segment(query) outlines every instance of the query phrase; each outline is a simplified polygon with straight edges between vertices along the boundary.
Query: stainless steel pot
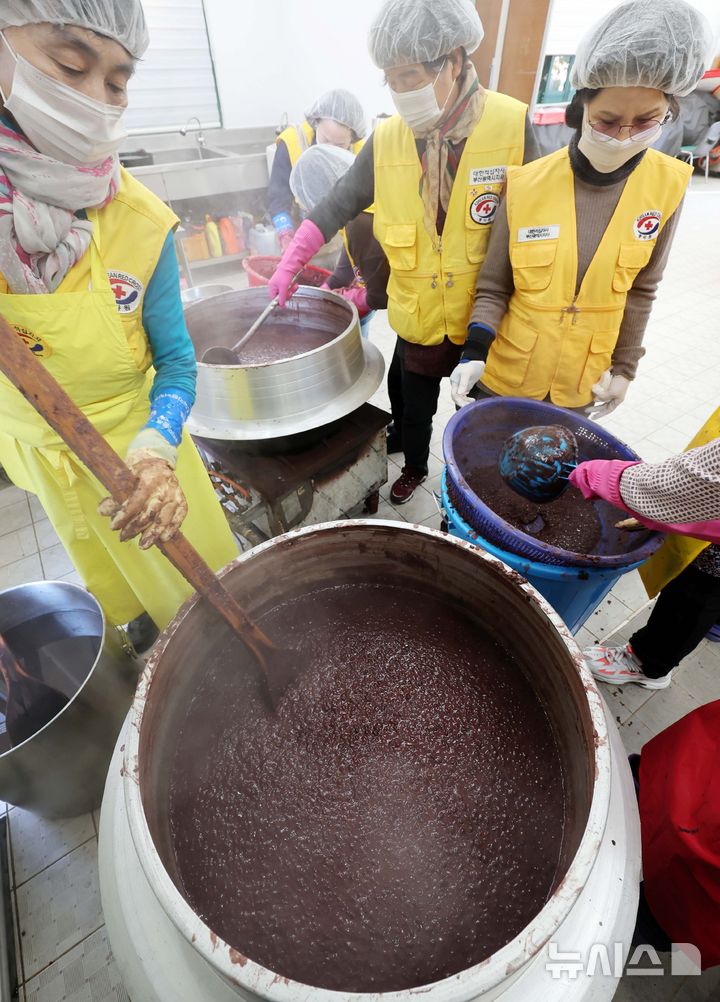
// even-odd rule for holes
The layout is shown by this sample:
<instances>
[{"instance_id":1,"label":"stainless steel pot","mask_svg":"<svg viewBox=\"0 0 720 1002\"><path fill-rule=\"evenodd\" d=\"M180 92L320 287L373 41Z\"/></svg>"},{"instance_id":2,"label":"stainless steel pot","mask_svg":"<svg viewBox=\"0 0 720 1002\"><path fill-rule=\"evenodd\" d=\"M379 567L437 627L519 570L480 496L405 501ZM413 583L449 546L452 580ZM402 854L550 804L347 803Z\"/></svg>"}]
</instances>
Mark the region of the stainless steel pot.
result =
<instances>
[{"instance_id":1,"label":"stainless steel pot","mask_svg":"<svg viewBox=\"0 0 720 1002\"><path fill-rule=\"evenodd\" d=\"M66 582L40 582L17 587L0 593L0 630L29 672L61 690L71 700L60 714L25 742L0 754L0 798L44 817L71 817L88 811L99 805L114 744L130 705L144 662L123 645L121 631L107 627L100 606L86 590Z\"/></svg>"},{"instance_id":2,"label":"stainless steel pot","mask_svg":"<svg viewBox=\"0 0 720 1002\"><path fill-rule=\"evenodd\" d=\"M477 999L565 999L609 1002L616 988L614 980L578 979L578 989L552 981L546 953L548 941L559 941L564 949L584 950L596 942L629 943L636 907L639 864L639 828L629 772L622 748L617 759L624 771L611 777L612 758L602 700L579 650L562 621L524 578L476 547L429 529L383 521L346 521L290 532L244 554L222 572L223 583L255 615L314 586L375 580L379 571L387 581L433 587L439 597L470 611L479 626L501 639L538 691L552 724L567 778L568 821L555 891L533 921L494 956L460 974L414 991L369 995L330 992L295 983L257 964L221 940L185 900L175 862L168 810L168 778L179 727L203 671L227 638L196 597L185 605L160 639L142 679L109 774L101 820L100 873L103 907L113 951L130 996L149 1002L194 1002L198 999L291 1002L336 1002L341 998L357 1001L406 1002L420 992L425 1002L472 1002Z\"/></svg>"},{"instance_id":3,"label":"stainless steel pot","mask_svg":"<svg viewBox=\"0 0 720 1002\"><path fill-rule=\"evenodd\" d=\"M327 344L289 359L268 363L242 366L204 365L200 360L205 350L214 344L232 348L268 303L267 288L252 288L229 293L187 307L185 317L198 359L197 399L188 424L191 434L204 438L241 441L270 439L316 428L349 414L366 402L379 386L385 369L379 349L361 337L357 309L343 298L325 290L301 286L285 309L274 312L273 323L286 323L289 329L304 321L327 334Z\"/></svg>"}]
</instances>

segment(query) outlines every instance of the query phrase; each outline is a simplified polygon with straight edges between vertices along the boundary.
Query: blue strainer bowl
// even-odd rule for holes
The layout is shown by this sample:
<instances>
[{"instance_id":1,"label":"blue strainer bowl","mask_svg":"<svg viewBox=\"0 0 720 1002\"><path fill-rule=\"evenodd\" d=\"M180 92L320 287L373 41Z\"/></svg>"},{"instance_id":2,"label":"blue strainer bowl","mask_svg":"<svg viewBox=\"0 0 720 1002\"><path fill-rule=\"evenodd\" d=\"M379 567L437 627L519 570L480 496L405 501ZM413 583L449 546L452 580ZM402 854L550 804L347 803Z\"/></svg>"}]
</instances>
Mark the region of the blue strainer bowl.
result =
<instances>
[{"instance_id":1,"label":"blue strainer bowl","mask_svg":"<svg viewBox=\"0 0 720 1002\"><path fill-rule=\"evenodd\" d=\"M577 438L580 462L597 459L638 461L640 456L600 426L586 418L548 403L519 398L498 397L481 400L460 409L447 424L444 435L443 448L447 471L448 493L453 504L464 519L480 536L502 549L541 563L563 566L606 568L623 567L645 561L660 545L664 537L654 531L628 532L615 528L615 524L622 516L614 506L604 501L593 501L602 528L600 538L592 553L582 554L550 545L516 528L488 507L465 479L464 471L476 465L490 465L496 463L503 444L510 435L528 426L551 424L562 424L571 429Z\"/></svg>"}]
</instances>

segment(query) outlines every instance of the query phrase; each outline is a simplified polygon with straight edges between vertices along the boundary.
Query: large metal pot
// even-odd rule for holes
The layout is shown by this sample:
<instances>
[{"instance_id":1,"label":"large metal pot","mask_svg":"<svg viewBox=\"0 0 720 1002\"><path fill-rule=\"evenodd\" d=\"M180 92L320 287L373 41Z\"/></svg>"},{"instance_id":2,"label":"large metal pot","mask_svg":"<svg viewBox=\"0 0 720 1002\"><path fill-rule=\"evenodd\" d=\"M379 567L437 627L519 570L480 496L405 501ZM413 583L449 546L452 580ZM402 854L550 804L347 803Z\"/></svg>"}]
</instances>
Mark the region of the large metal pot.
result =
<instances>
[{"instance_id":1,"label":"large metal pot","mask_svg":"<svg viewBox=\"0 0 720 1002\"><path fill-rule=\"evenodd\" d=\"M533 682L552 721L568 782L569 819L555 892L533 921L510 943L487 960L455 976L414 991L373 995L374 1002L400 1002L421 991L424 1002L466 1002L481 998L522 1002L577 999L610 1000L616 987L615 975L555 980L546 965L550 939L562 950L587 951L595 943L628 945L634 924L640 856L637 810L630 773L613 723L609 732L601 698L577 646L559 618L533 588L510 568L469 544L428 529L391 522L335 522L286 534L241 556L222 573L225 586L255 614L317 584L362 582L381 573L398 582L431 584L439 596L474 610L478 623L500 637ZM207 620L203 606L196 598L185 605L159 642L145 672L110 769L101 818L100 871L103 906L112 948L129 993L138 1002L222 1002L261 998L275 1002L336 1002L341 998L364 1002L372 996L332 992L300 985L258 965L223 942L193 910L180 892L166 810L168 774L179 724L202 671L223 644L223 630Z\"/></svg>"},{"instance_id":2,"label":"large metal pot","mask_svg":"<svg viewBox=\"0 0 720 1002\"><path fill-rule=\"evenodd\" d=\"M0 798L46 818L71 817L88 811L99 805L112 752L144 664L124 643L119 630L107 627L100 606L86 590L67 582L40 582L20 586L0 593L0 630L29 672L61 690L71 700L57 716L28 740L0 754Z\"/></svg>"},{"instance_id":3,"label":"large metal pot","mask_svg":"<svg viewBox=\"0 0 720 1002\"><path fill-rule=\"evenodd\" d=\"M382 381L384 362L378 349L361 337L357 309L341 297L329 291L301 286L285 309L273 312L272 323L288 325L288 339L292 339L292 328L304 322L327 334L327 342L318 348L284 360L252 365L205 365L201 360L206 349L214 345L232 347L268 304L267 288L251 288L228 293L186 307L185 318L195 347L198 364L197 398L187 426L193 435L208 439L255 441L287 436L325 425L356 410L371 397ZM262 338L262 327L255 337Z\"/></svg>"},{"instance_id":4,"label":"large metal pot","mask_svg":"<svg viewBox=\"0 0 720 1002\"><path fill-rule=\"evenodd\" d=\"M181 291L181 298L184 311L193 304L233 291L233 286L218 284L210 284L199 286L193 286Z\"/></svg>"}]
</instances>

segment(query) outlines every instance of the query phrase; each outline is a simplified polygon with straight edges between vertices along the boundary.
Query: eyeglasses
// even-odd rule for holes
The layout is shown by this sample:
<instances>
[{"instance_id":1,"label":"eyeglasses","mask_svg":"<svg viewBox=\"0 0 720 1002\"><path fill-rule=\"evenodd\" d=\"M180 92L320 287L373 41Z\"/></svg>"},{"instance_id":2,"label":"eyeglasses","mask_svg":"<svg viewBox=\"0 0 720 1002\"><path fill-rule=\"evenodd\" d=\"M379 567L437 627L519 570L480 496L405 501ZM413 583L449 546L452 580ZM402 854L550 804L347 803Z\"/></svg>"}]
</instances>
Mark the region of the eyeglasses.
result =
<instances>
[{"instance_id":1,"label":"eyeglasses","mask_svg":"<svg viewBox=\"0 0 720 1002\"><path fill-rule=\"evenodd\" d=\"M630 140L640 142L652 137L671 118L669 113L664 120L644 119L637 124L627 125L620 123L607 123L600 121L589 123L595 137L601 141L608 141L617 138L623 130L627 130Z\"/></svg>"}]
</instances>

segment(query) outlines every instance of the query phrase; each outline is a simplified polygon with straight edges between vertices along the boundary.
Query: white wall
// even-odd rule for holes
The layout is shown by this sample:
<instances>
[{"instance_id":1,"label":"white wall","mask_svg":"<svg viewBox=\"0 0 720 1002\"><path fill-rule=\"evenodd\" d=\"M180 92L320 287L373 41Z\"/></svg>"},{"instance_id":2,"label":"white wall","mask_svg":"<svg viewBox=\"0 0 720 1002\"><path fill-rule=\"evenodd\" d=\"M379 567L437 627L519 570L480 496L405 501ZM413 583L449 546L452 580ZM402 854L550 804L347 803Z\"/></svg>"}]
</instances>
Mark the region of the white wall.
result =
<instances>
[{"instance_id":1,"label":"white wall","mask_svg":"<svg viewBox=\"0 0 720 1002\"><path fill-rule=\"evenodd\" d=\"M369 120L380 112L394 112L388 90L382 86L382 72L375 67L369 56L366 43L368 28L384 0L217 0L204 0L225 127L277 125L285 112L291 122L298 121L312 101L325 90L341 86L355 93L365 108ZM553 0L544 53L573 53L582 34L598 19L617 4L618 0ZM718 31L720 51L720 7L717 0L694 0L694 4L709 17Z\"/></svg>"},{"instance_id":2,"label":"white wall","mask_svg":"<svg viewBox=\"0 0 720 1002\"><path fill-rule=\"evenodd\" d=\"M245 127L278 124L286 112L291 122L301 120L305 110L322 91L340 87L352 91L364 106L369 120L380 112L392 113L394 109L387 89L382 87L382 73L371 61L366 46L367 31L383 0L303 0L204 0L225 127Z\"/></svg>"},{"instance_id":3,"label":"white wall","mask_svg":"<svg viewBox=\"0 0 720 1002\"><path fill-rule=\"evenodd\" d=\"M597 21L618 4L618 0L595 0L591 3L574 0L553 0L545 46L545 54L573 54L582 35ZM691 0L694 6L706 15L715 29L719 49L720 47L720 5L717 0Z\"/></svg>"}]
</instances>

